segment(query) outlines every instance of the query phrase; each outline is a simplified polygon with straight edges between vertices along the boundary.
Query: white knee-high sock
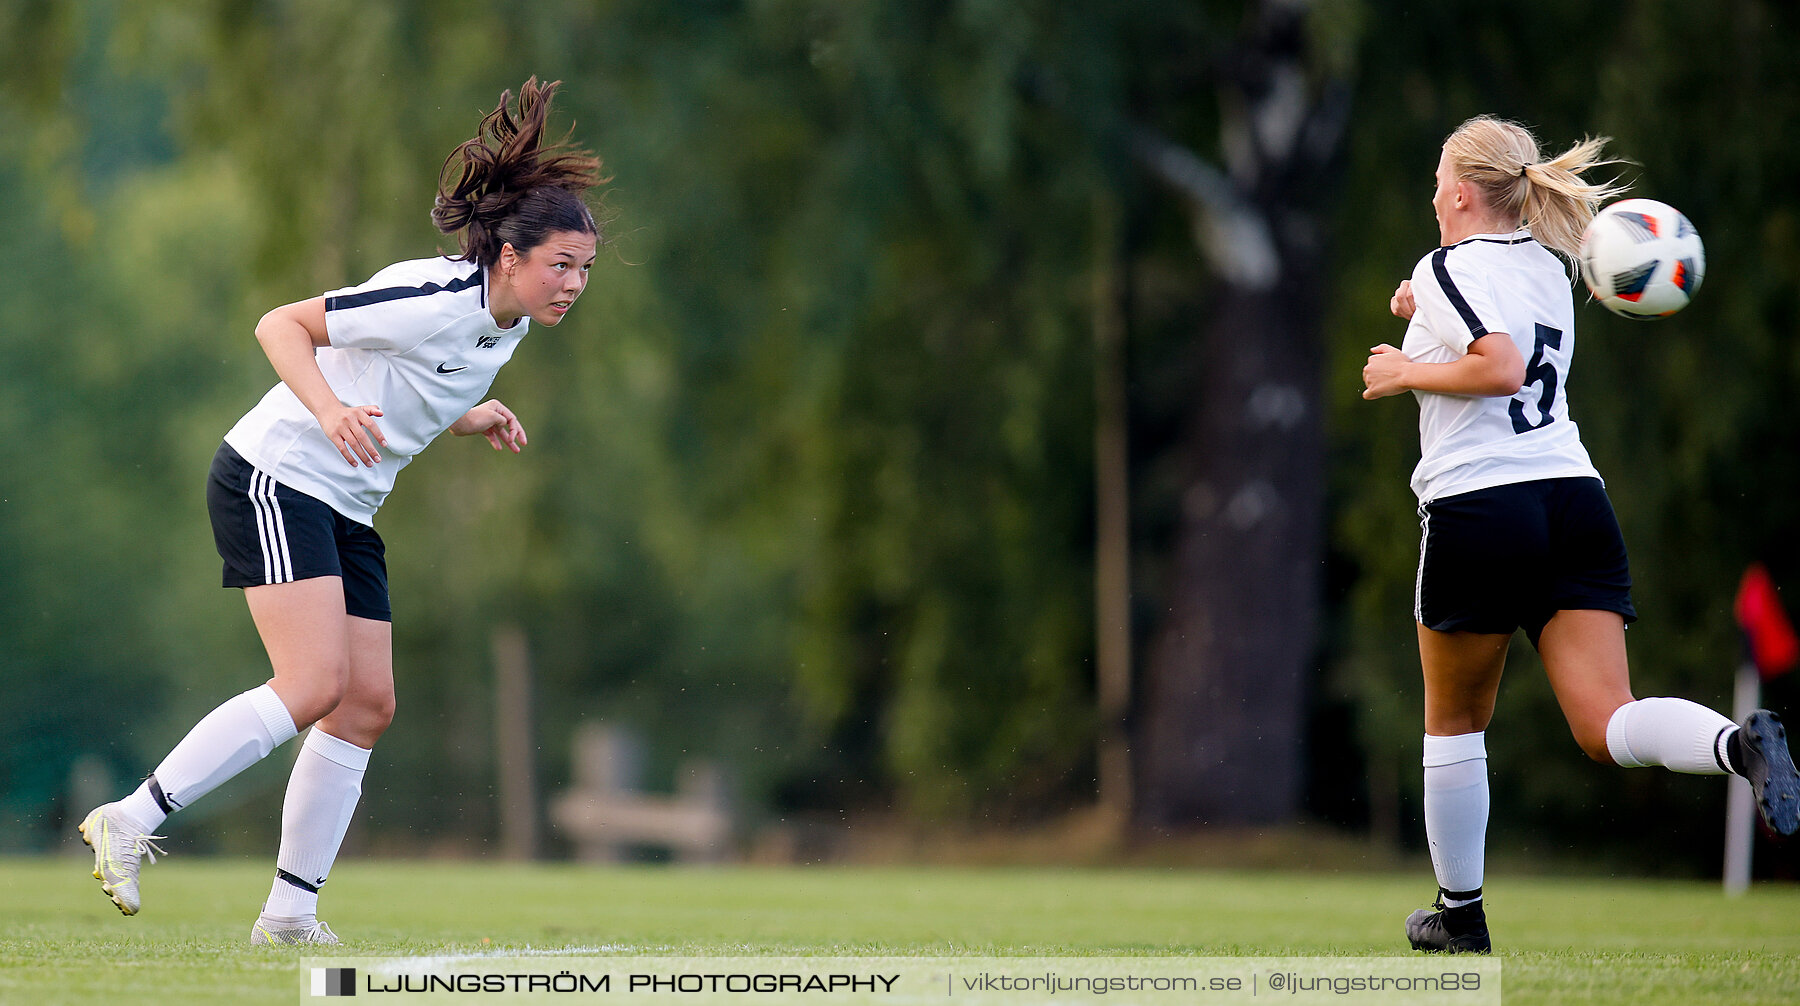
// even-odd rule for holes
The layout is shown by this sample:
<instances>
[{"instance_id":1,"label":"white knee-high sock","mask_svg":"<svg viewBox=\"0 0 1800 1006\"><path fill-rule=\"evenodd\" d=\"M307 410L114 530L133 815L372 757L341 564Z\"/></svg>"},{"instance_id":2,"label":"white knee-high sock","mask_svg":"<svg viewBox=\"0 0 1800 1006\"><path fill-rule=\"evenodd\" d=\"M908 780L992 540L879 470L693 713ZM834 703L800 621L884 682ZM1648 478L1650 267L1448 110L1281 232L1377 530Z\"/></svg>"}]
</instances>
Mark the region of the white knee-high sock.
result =
<instances>
[{"instance_id":1,"label":"white knee-high sock","mask_svg":"<svg viewBox=\"0 0 1800 1006\"><path fill-rule=\"evenodd\" d=\"M122 811L135 822L151 831L175 811L190 804L259 760L298 732L282 700L267 683L228 699L201 719L164 759L137 790L120 803Z\"/></svg>"},{"instance_id":2,"label":"white knee-high sock","mask_svg":"<svg viewBox=\"0 0 1800 1006\"><path fill-rule=\"evenodd\" d=\"M1652 697L1629 702L1618 708L1608 722L1606 733L1607 747L1614 761L1622 767L1662 766L1679 773L1709 775L1728 774L1722 759L1723 741L1738 727L1726 717L1708 708L1684 699L1669 697Z\"/></svg>"},{"instance_id":3,"label":"white knee-high sock","mask_svg":"<svg viewBox=\"0 0 1800 1006\"><path fill-rule=\"evenodd\" d=\"M281 842L276 860L277 872L264 913L270 916L300 918L317 915L318 888L325 883L340 848L361 793L361 786L371 751L328 734L315 726L310 732L296 761L284 801Z\"/></svg>"},{"instance_id":4,"label":"white knee-high sock","mask_svg":"<svg viewBox=\"0 0 1800 1006\"><path fill-rule=\"evenodd\" d=\"M1424 737L1424 813L1429 846L1439 886L1447 892L1478 892L1483 884L1485 841L1490 805L1484 731L1460 735ZM1476 900L1467 896L1456 903Z\"/></svg>"}]
</instances>

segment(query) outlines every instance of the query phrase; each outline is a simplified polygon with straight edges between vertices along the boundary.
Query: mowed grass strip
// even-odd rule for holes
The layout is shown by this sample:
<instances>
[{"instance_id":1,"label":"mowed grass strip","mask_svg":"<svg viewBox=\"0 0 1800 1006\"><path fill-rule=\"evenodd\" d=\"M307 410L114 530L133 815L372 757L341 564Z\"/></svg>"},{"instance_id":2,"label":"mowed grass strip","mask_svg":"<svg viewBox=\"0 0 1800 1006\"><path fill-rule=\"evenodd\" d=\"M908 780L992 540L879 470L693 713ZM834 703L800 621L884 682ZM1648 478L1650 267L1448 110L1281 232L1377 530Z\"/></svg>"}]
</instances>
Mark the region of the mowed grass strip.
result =
<instances>
[{"instance_id":1,"label":"mowed grass strip","mask_svg":"<svg viewBox=\"0 0 1800 1006\"><path fill-rule=\"evenodd\" d=\"M347 942L343 956L403 956L470 952L561 951L580 956L695 955L1409 956L1399 922L1433 893L1429 870L1413 875L1140 870L883 868L589 868L566 864L522 865L459 861L351 861L340 864L324 894L322 915ZM0 1003L117 1002L140 1004L293 1002L298 979L294 948L250 948L247 933L270 881L268 863L176 858L146 868L141 915L124 919L101 894L84 858L0 859ZM1521 1003L1792 1003L1800 999L1800 887L1762 884L1743 897L1728 900L1713 883L1489 877L1490 921L1503 966L1506 1000Z\"/></svg>"}]
</instances>

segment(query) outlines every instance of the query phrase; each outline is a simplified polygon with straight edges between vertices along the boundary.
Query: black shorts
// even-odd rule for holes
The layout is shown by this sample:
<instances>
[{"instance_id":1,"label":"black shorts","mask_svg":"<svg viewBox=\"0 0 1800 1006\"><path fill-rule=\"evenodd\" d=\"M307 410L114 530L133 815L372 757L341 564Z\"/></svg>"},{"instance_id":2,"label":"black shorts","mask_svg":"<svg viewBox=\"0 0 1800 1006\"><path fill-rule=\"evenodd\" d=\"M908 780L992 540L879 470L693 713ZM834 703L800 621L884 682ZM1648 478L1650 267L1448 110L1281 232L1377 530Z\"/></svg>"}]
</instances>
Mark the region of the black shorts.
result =
<instances>
[{"instance_id":1,"label":"black shorts","mask_svg":"<svg viewBox=\"0 0 1800 1006\"><path fill-rule=\"evenodd\" d=\"M1523 627L1534 645L1547 621L1560 610L1602 610L1620 613L1628 623L1636 620L1626 549L1614 511L1600 481L1594 478L1558 478L1503 485L1438 499L1420 506L1422 537L1415 598L1415 618L1434 630L1508 634Z\"/></svg>"},{"instance_id":2,"label":"black shorts","mask_svg":"<svg viewBox=\"0 0 1800 1006\"><path fill-rule=\"evenodd\" d=\"M221 444L209 472L207 499L217 550L224 561L222 586L239 588L328 576L342 578L347 614L368 619L391 621L384 543L373 528L346 518L319 500L279 483L241 457L229 444Z\"/></svg>"}]
</instances>

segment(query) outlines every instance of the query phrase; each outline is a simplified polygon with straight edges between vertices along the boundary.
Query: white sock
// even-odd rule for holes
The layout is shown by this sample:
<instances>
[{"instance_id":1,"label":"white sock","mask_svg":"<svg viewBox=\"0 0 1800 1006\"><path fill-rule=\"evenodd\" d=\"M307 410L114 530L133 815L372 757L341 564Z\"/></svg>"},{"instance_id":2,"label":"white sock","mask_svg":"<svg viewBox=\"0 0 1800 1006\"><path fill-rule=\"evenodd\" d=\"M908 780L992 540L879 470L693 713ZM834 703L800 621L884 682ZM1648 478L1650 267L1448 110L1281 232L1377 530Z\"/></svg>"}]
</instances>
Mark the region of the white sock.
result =
<instances>
[{"instance_id":1,"label":"white sock","mask_svg":"<svg viewBox=\"0 0 1800 1006\"><path fill-rule=\"evenodd\" d=\"M187 806L259 760L297 733L293 720L277 694L267 683L228 699L202 718L162 761L140 787L120 803L124 814L148 831L159 827L171 812Z\"/></svg>"},{"instance_id":2,"label":"white sock","mask_svg":"<svg viewBox=\"0 0 1800 1006\"><path fill-rule=\"evenodd\" d=\"M361 786L371 751L328 734L315 726L309 733L295 764L284 801L281 842L276 862L278 872L263 912L267 916L297 919L316 917L319 886L325 882L340 848L361 793Z\"/></svg>"},{"instance_id":3,"label":"white sock","mask_svg":"<svg viewBox=\"0 0 1800 1006\"><path fill-rule=\"evenodd\" d=\"M1424 737L1424 814L1430 851L1439 886L1449 892L1476 892L1483 886L1485 837L1490 805L1484 731L1458 735ZM1454 902L1446 898L1447 907L1478 901L1478 896Z\"/></svg>"},{"instance_id":4,"label":"white sock","mask_svg":"<svg viewBox=\"0 0 1800 1006\"><path fill-rule=\"evenodd\" d=\"M1719 713L1691 701L1669 697L1651 697L1623 704L1610 718L1606 731L1607 747L1614 761L1622 767L1662 766L1679 773L1707 775L1727 774L1719 754L1723 734L1735 729L1736 725Z\"/></svg>"}]
</instances>

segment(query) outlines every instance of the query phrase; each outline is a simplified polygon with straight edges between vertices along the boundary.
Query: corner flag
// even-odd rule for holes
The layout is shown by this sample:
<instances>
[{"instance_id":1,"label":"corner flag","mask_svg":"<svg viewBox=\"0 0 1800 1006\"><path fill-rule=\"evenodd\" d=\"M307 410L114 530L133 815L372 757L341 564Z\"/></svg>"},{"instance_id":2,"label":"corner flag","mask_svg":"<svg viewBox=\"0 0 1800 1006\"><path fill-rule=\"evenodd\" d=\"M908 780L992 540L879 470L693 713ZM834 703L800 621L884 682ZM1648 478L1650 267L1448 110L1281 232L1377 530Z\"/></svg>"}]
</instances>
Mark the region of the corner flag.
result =
<instances>
[{"instance_id":1,"label":"corner flag","mask_svg":"<svg viewBox=\"0 0 1800 1006\"><path fill-rule=\"evenodd\" d=\"M1734 613L1745 640L1746 657L1737 670L1734 692L1733 718L1741 722L1760 704L1761 683L1791 671L1800 660L1800 641L1782 605L1773 581L1762 563L1752 563L1744 573L1734 604ZM1742 894L1751 881L1755 814L1751 787L1745 779L1733 778L1729 783L1725 845L1724 888L1728 895Z\"/></svg>"},{"instance_id":2,"label":"corner flag","mask_svg":"<svg viewBox=\"0 0 1800 1006\"><path fill-rule=\"evenodd\" d=\"M1745 571L1733 606L1736 619L1746 638L1750 657L1763 681L1771 680L1792 670L1800 660L1800 640L1782 605L1779 594L1765 567L1760 563L1754 563Z\"/></svg>"}]
</instances>

